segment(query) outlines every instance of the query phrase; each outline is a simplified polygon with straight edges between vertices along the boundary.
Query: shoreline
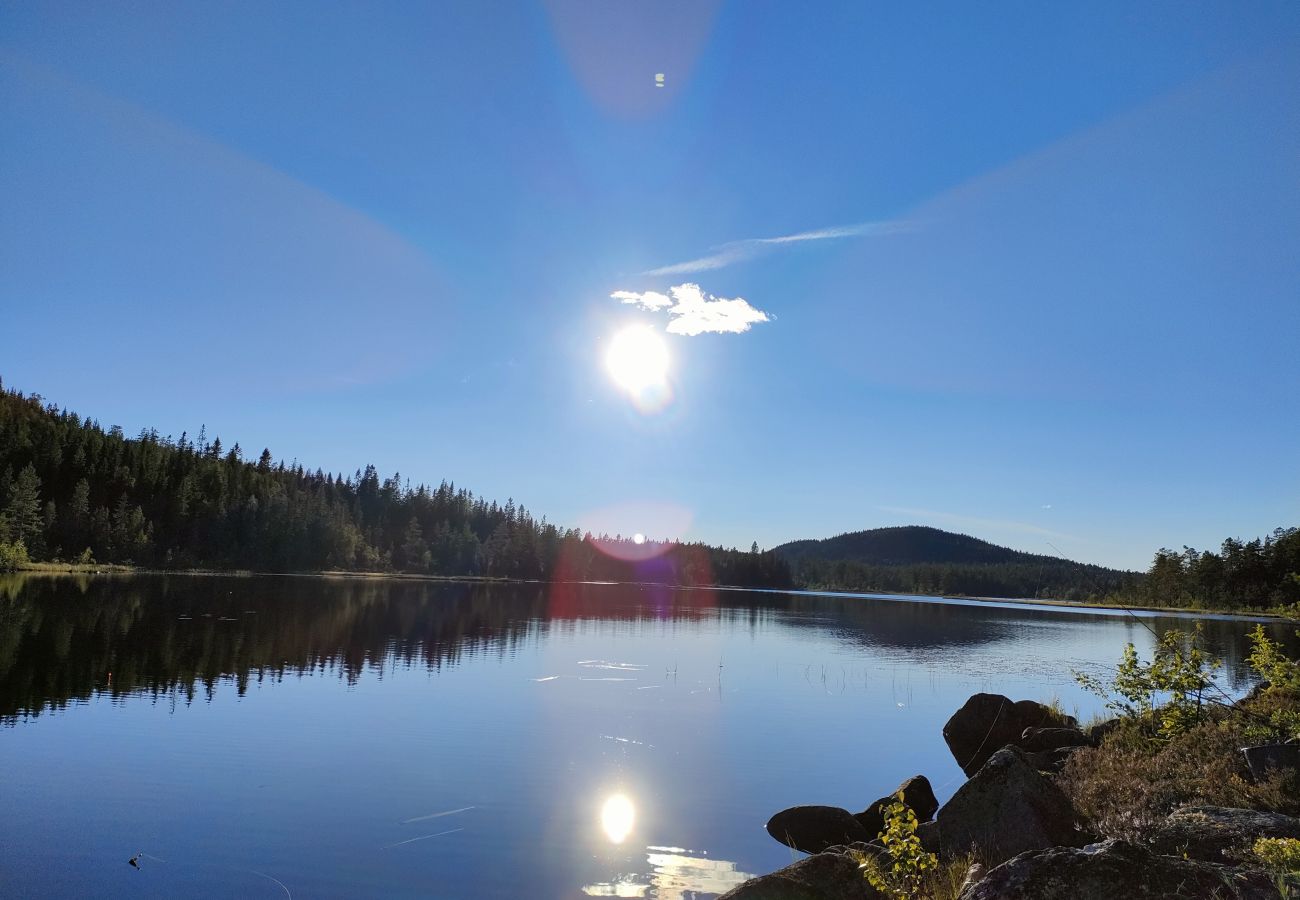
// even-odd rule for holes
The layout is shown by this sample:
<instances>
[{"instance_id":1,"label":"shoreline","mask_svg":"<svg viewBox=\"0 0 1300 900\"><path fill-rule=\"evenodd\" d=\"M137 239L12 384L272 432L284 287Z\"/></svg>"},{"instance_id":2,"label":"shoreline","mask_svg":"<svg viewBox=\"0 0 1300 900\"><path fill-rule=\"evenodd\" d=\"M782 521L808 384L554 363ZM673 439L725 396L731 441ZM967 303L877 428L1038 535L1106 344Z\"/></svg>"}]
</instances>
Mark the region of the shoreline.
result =
<instances>
[{"instance_id":1,"label":"shoreline","mask_svg":"<svg viewBox=\"0 0 1300 900\"><path fill-rule=\"evenodd\" d=\"M662 586L694 590L704 589L850 598L887 599L1038 606L1071 610L1157 615L1232 617L1249 621L1300 622L1300 618L1269 611L1225 608L1170 607L1027 598L1013 598L949 594L923 594L896 592L843 591L830 588L770 588L729 585L687 585L663 584ZM111 564L52 563L31 563L13 572L0 574L60 576L79 575L170 575L193 576L376 579L442 583L533 584L547 583L541 580L477 575L442 575L370 571L326 570L301 572L265 572L256 570L203 568L169 569ZM610 584L597 581L576 581L564 583L581 584ZM629 584L661 584L656 582L625 582Z\"/></svg>"},{"instance_id":2,"label":"shoreline","mask_svg":"<svg viewBox=\"0 0 1300 900\"><path fill-rule=\"evenodd\" d=\"M880 593L843 591L810 588L775 592L804 594L818 596L893 598L998 604L1011 604L1023 606L1038 606L1085 611L1098 611L1129 614L1144 613L1152 615L1171 614L1181 616L1211 616L1256 621L1285 622L1300 622L1300 618L1269 611L1237 608L1223 608L1128 605L1109 603L1026 598L1012 598L951 594L916 594L901 592ZM740 590L776 590L762 589L740 588Z\"/></svg>"}]
</instances>

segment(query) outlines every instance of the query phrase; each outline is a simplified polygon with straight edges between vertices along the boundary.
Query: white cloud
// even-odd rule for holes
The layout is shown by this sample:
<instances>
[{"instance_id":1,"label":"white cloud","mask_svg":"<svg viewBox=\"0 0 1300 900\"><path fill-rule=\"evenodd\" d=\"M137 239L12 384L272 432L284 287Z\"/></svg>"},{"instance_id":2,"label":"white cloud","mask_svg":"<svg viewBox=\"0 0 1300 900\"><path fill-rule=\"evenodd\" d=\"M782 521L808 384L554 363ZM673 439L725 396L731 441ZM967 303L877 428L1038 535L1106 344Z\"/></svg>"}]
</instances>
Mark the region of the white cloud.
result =
<instances>
[{"instance_id":1,"label":"white cloud","mask_svg":"<svg viewBox=\"0 0 1300 900\"><path fill-rule=\"evenodd\" d=\"M616 291L609 296L625 304L633 304L650 311L657 311L672 306L674 301L666 295L655 291L648 291L640 293L628 291Z\"/></svg>"},{"instance_id":2,"label":"white cloud","mask_svg":"<svg viewBox=\"0 0 1300 900\"><path fill-rule=\"evenodd\" d=\"M858 225L827 228L774 237L746 239L722 244L710 255L653 269L641 274L655 276L685 274L716 269L753 258L776 246L812 241L886 235L913 230L914 224L905 221L866 222Z\"/></svg>"},{"instance_id":3,"label":"white cloud","mask_svg":"<svg viewBox=\"0 0 1300 900\"><path fill-rule=\"evenodd\" d=\"M706 293L696 283L686 283L669 288L669 296L653 291L642 292L616 291L609 296L625 304L632 304L652 312L667 311L670 318L666 330L670 333L688 336L694 336L704 333L742 333L750 330L753 324L772 321L768 314L752 306L743 298L720 298Z\"/></svg>"}]
</instances>

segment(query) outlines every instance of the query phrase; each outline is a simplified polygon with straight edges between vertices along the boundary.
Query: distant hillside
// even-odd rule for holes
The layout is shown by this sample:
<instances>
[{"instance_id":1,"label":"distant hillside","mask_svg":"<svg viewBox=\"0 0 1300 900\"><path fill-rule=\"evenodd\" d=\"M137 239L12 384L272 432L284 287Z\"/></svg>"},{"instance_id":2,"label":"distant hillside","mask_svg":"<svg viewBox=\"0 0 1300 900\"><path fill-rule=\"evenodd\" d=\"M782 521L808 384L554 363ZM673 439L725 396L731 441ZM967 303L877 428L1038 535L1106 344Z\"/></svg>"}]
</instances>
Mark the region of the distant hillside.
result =
<instances>
[{"instance_id":1,"label":"distant hillside","mask_svg":"<svg viewBox=\"0 0 1300 900\"><path fill-rule=\"evenodd\" d=\"M877 565L905 565L926 563L980 564L1019 562L1037 562L1055 558L1020 552L965 535L925 526L897 526L847 533L826 539L793 541L774 549L791 561L802 559L848 560Z\"/></svg>"},{"instance_id":2,"label":"distant hillside","mask_svg":"<svg viewBox=\"0 0 1300 900\"><path fill-rule=\"evenodd\" d=\"M851 590L1013 597L1050 597L1076 600L1103 596L1132 586L1141 577L1136 574L998 546L973 537L924 526L898 526L848 533L821 540L799 540L776 547L774 552L790 562L797 581L805 586Z\"/></svg>"}]
</instances>

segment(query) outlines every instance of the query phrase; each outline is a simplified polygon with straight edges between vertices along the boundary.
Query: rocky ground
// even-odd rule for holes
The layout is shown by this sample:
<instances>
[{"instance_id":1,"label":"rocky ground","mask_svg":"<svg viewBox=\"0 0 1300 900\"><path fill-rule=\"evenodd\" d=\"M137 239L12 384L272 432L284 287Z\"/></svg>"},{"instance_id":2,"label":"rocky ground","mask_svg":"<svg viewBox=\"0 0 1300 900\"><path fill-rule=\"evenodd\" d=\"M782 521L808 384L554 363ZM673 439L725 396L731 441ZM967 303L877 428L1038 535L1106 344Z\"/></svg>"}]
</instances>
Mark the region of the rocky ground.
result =
<instances>
[{"instance_id":1,"label":"rocky ground","mask_svg":"<svg viewBox=\"0 0 1300 900\"><path fill-rule=\"evenodd\" d=\"M946 724L942 736L969 780L941 808L924 776L911 777L898 788L920 823L915 832L924 848L942 860L975 860L963 884L952 893L961 900L1099 900L1122 897L1246 900L1279 900L1283 896L1274 877L1263 870L1250 848L1259 837L1300 838L1300 817L1248 809L1195 805L1176 809L1137 842L1098 833L1057 781L1066 761L1081 748L1096 746L1118 723L1114 721L1082 730L1075 720L1039 703L977 693ZM722 896L721 900L869 900L889 896L872 887L858 866L862 855L883 852L877 838L885 824L885 808L895 798L883 797L859 813L828 806L799 806L776 813L766 827L776 840L811 855L778 871L748 881Z\"/></svg>"}]
</instances>

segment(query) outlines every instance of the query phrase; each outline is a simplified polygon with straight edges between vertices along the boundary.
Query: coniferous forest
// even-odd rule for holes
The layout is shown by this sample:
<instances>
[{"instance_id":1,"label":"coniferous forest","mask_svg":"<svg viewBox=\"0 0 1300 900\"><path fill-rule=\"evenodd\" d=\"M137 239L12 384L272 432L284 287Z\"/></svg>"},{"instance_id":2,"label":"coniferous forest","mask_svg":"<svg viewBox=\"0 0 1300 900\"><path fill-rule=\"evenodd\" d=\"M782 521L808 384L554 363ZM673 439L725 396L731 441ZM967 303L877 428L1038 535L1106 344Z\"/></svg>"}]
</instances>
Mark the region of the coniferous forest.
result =
<instances>
[{"instance_id":1,"label":"coniferous forest","mask_svg":"<svg viewBox=\"0 0 1300 900\"><path fill-rule=\"evenodd\" d=\"M1219 552L1159 549L1147 573L1127 572L999 547L965 536L923 527L874 529L820 541L798 541L766 552L750 551L586 533L550 523L509 499L502 505L447 482L412 487L397 474L381 478L373 465L346 476L277 461L266 448L250 459L238 443L226 447L216 435L162 437L150 430L131 437L33 396L0 387L0 570L43 561L118 563L169 569L210 568L277 572L356 571L559 580L601 580L784 588L798 586L841 590L1006 597L1043 597L1077 601L1215 608L1267 608L1300 604L1300 529L1280 528L1262 539L1225 539Z\"/></svg>"},{"instance_id":2,"label":"coniferous forest","mask_svg":"<svg viewBox=\"0 0 1300 900\"><path fill-rule=\"evenodd\" d=\"M532 579L653 581L666 583L790 587L789 566L774 553L745 552L697 544L670 543L584 533L539 519L509 499L502 505L447 482L411 487L397 474L382 479L372 465L346 477L276 460L265 449L248 459L238 443L225 447L219 437L181 435L175 439L144 430L134 438L32 396L0 388L0 569L29 559L131 564L145 567L246 569L275 572L345 570Z\"/></svg>"}]
</instances>

